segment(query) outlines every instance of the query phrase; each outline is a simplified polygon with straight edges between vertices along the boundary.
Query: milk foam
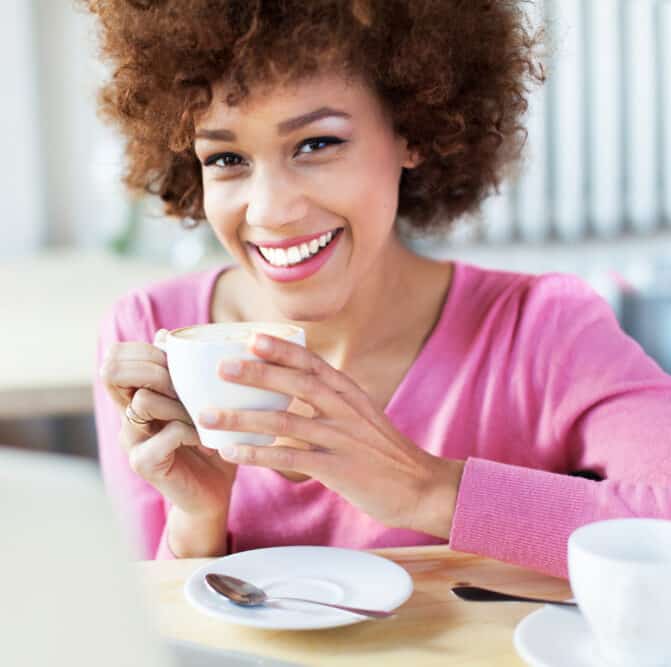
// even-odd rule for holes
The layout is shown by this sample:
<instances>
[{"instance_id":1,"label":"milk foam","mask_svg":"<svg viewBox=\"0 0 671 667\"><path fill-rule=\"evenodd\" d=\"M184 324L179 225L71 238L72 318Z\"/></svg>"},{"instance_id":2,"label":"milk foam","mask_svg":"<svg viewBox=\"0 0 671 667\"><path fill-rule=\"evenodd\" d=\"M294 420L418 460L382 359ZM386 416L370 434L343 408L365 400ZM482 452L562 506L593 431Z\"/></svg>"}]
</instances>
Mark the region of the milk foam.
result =
<instances>
[{"instance_id":1,"label":"milk foam","mask_svg":"<svg viewBox=\"0 0 671 667\"><path fill-rule=\"evenodd\" d=\"M296 336L299 330L291 326L278 323L241 322L237 323L219 323L193 326L178 331L173 334L177 338L207 342L221 342L226 341L245 342L255 333L263 333L281 338L290 339Z\"/></svg>"}]
</instances>

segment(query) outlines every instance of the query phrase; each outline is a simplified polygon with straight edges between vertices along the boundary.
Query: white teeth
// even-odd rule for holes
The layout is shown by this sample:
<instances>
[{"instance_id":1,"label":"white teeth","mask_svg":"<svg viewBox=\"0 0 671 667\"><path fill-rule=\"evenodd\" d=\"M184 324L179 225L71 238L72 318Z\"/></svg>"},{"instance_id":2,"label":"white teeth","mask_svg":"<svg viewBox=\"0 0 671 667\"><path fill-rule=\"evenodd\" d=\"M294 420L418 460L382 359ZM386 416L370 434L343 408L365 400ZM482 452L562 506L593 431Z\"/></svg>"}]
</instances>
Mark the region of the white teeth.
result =
<instances>
[{"instance_id":1,"label":"white teeth","mask_svg":"<svg viewBox=\"0 0 671 667\"><path fill-rule=\"evenodd\" d=\"M285 250L281 248L276 248L274 254L273 263L277 265L284 266L288 264L287 254Z\"/></svg>"},{"instance_id":2,"label":"white teeth","mask_svg":"<svg viewBox=\"0 0 671 667\"><path fill-rule=\"evenodd\" d=\"M331 231L315 239L296 246L292 246L288 248L269 248L258 246L260 252L265 259L272 265L285 267L285 266L298 264L316 254L331 241L335 234Z\"/></svg>"},{"instance_id":3,"label":"white teeth","mask_svg":"<svg viewBox=\"0 0 671 667\"><path fill-rule=\"evenodd\" d=\"M293 264L297 263L301 261L301 254L299 248L294 246L295 247L290 247L287 251L287 257L289 264Z\"/></svg>"}]
</instances>

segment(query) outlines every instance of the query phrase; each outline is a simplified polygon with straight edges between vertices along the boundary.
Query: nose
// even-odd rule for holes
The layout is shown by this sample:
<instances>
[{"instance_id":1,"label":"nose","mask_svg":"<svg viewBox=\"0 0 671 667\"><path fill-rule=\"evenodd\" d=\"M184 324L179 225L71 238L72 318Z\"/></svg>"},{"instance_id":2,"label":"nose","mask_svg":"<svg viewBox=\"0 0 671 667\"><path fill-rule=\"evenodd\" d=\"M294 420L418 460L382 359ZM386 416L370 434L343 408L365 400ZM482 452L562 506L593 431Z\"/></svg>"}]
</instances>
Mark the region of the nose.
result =
<instances>
[{"instance_id":1,"label":"nose","mask_svg":"<svg viewBox=\"0 0 671 667\"><path fill-rule=\"evenodd\" d=\"M249 226L266 227L279 227L299 221L305 218L307 213L307 202L303 192L294 181L279 169L257 169L249 182L248 198L246 213L246 221Z\"/></svg>"}]
</instances>

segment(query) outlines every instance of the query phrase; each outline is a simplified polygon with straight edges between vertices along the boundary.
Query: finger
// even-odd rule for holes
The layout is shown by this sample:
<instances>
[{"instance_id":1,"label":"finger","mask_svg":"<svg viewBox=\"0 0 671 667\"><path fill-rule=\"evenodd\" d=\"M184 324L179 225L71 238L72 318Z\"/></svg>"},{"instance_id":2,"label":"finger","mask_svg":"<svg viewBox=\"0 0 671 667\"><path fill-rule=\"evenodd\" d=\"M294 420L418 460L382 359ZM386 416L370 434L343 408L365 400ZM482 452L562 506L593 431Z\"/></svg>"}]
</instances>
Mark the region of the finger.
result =
<instances>
[{"instance_id":1,"label":"finger","mask_svg":"<svg viewBox=\"0 0 671 667\"><path fill-rule=\"evenodd\" d=\"M151 421L146 424L140 424L132 422L128 419L124 411L122 411L120 416L121 422L121 427L119 441L123 449L127 452L134 446L145 441L157 433L164 427L165 422Z\"/></svg>"},{"instance_id":2,"label":"finger","mask_svg":"<svg viewBox=\"0 0 671 667\"><path fill-rule=\"evenodd\" d=\"M296 397L313 407L323 414L334 416L351 417L353 410L352 406L337 392L322 382L318 376L304 371L259 361L241 360L225 360L220 363L218 370L219 375L222 379L241 384L262 388Z\"/></svg>"},{"instance_id":3,"label":"finger","mask_svg":"<svg viewBox=\"0 0 671 667\"><path fill-rule=\"evenodd\" d=\"M124 419L120 433L119 441L123 450L128 453L132 447L146 441L164 428L164 424L159 422L153 422L143 426L131 423ZM209 460L218 453L216 449L209 448L202 445L198 445L190 449Z\"/></svg>"},{"instance_id":4,"label":"finger","mask_svg":"<svg viewBox=\"0 0 671 667\"><path fill-rule=\"evenodd\" d=\"M134 390L143 387L176 399L177 395L172 384L168 370L165 366L147 360L121 360L114 358L105 363L101 369L101 377L112 393L116 391L119 396L127 395L127 390Z\"/></svg>"},{"instance_id":5,"label":"finger","mask_svg":"<svg viewBox=\"0 0 671 667\"><path fill-rule=\"evenodd\" d=\"M343 373L337 370L314 353L302 346L283 339L261 334L255 334L250 343L250 349L253 353L267 361L283 366L299 369L320 379L323 384L342 397L343 401L352 407L363 416L376 423L380 421L379 411L373 404L364 390L353 380Z\"/></svg>"},{"instance_id":6,"label":"finger","mask_svg":"<svg viewBox=\"0 0 671 667\"><path fill-rule=\"evenodd\" d=\"M301 369L308 373L315 375L327 386L337 393L349 405L364 417L382 433L394 433L395 429L384 414L373 402L365 391L353 380L343 373L334 368L320 357L304 347L287 340L257 333L251 340L250 348L257 356L275 364Z\"/></svg>"},{"instance_id":7,"label":"finger","mask_svg":"<svg viewBox=\"0 0 671 667\"><path fill-rule=\"evenodd\" d=\"M318 356L303 346L277 337L256 333L252 339L250 345L251 351L263 359L272 363L297 369L318 376L322 382L338 393L352 394L363 391L353 380L335 369Z\"/></svg>"},{"instance_id":8,"label":"finger","mask_svg":"<svg viewBox=\"0 0 671 667\"><path fill-rule=\"evenodd\" d=\"M220 456L225 460L231 463L269 468L276 470L283 470L302 473L318 479L322 470L330 464L333 454L327 451L301 449L292 447L276 446L259 446L239 444L235 444L219 450Z\"/></svg>"},{"instance_id":9,"label":"finger","mask_svg":"<svg viewBox=\"0 0 671 667\"><path fill-rule=\"evenodd\" d=\"M167 359L166 355L163 351L151 344L142 342L116 342L109 346L103 359L103 363L112 360L149 361L167 367Z\"/></svg>"},{"instance_id":10,"label":"finger","mask_svg":"<svg viewBox=\"0 0 671 667\"><path fill-rule=\"evenodd\" d=\"M189 425L193 425L192 420L182 404L178 401L146 388L141 388L135 392L130 403L131 408L137 417L142 420L175 421L180 421Z\"/></svg>"},{"instance_id":11,"label":"finger","mask_svg":"<svg viewBox=\"0 0 671 667\"><path fill-rule=\"evenodd\" d=\"M310 445L312 449L333 449L350 441L347 437L334 427L321 421L282 411L258 410L219 410L211 407L200 414L198 420L201 426L208 429L265 434L283 438L290 438L302 441Z\"/></svg>"},{"instance_id":12,"label":"finger","mask_svg":"<svg viewBox=\"0 0 671 667\"><path fill-rule=\"evenodd\" d=\"M130 448L128 454L130 467L135 473L148 480L165 475L166 471L165 464L180 446L194 447L202 445L195 428L178 421L174 421L167 424L157 433L148 439Z\"/></svg>"},{"instance_id":13,"label":"finger","mask_svg":"<svg viewBox=\"0 0 671 667\"><path fill-rule=\"evenodd\" d=\"M106 382L103 384L111 398L118 408L120 408L123 412L132 399L133 395L136 390L135 388L121 388Z\"/></svg>"}]
</instances>

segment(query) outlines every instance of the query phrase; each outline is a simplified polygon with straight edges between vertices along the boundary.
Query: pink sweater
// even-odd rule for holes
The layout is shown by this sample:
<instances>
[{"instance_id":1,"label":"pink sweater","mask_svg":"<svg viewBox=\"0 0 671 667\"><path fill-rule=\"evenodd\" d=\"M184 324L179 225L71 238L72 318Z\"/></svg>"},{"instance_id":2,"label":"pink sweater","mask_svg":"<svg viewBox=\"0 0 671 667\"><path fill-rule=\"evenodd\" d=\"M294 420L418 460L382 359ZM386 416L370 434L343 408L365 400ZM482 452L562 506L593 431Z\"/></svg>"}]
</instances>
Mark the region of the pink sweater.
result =
<instances>
[{"instance_id":1,"label":"pink sweater","mask_svg":"<svg viewBox=\"0 0 671 667\"><path fill-rule=\"evenodd\" d=\"M608 304L576 277L558 274L539 276L485 270L457 262L451 287L438 324L387 406L386 413L398 429L420 447L437 456L466 460L449 542L453 549L487 556L559 576L567 575L566 548L568 535L580 525L604 518L635 516L671 518L671 379L621 330ZM365 548L442 543L440 539L424 534L389 528L373 520L315 480L294 484L271 470L241 466L233 489L228 527L231 552L273 545L305 544ZM173 279L133 292L119 300L103 323L99 344L100 356L113 341L152 341L155 330L208 322L212 290L221 269ZM103 478L144 558L169 557L164 533L168 504L154 488L132 472L117 441L120 425L119 413L97 379L94 398ZM599 474L603 482L570 475L580 470Z\"/></svg>"}]
</instances>

